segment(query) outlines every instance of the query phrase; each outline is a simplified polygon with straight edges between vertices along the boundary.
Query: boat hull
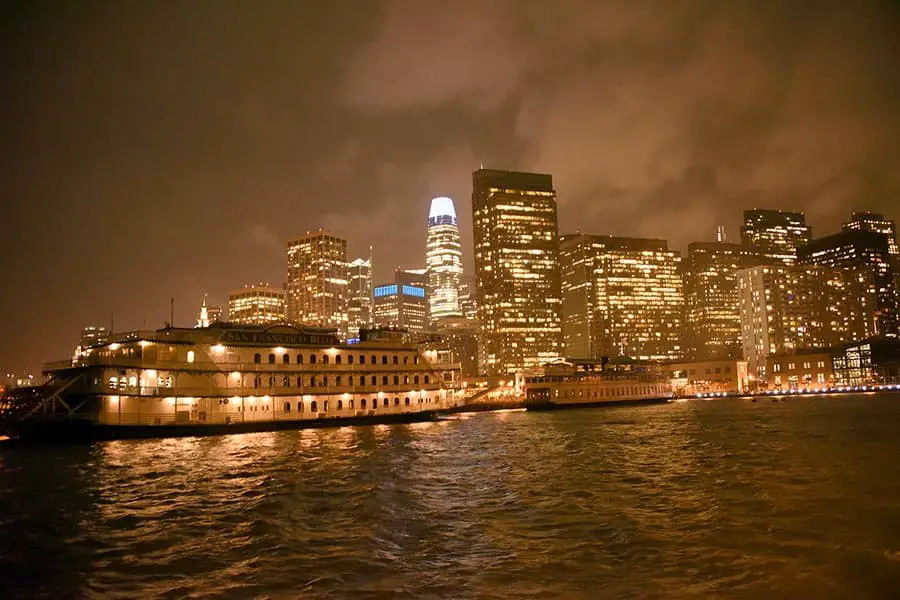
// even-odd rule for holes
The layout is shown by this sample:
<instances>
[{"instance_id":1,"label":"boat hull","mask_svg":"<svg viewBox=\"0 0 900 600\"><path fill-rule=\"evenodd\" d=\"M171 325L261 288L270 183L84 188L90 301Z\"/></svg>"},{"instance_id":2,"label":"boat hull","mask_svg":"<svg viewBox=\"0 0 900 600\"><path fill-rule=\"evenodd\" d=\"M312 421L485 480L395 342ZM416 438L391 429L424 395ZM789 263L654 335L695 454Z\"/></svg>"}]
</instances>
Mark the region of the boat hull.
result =
<instances>
[{"instance_id":1,"label":"boat hull","mask_svg":"<svg viewBox=\"0 0 900 600\"><path fill-rule=\"evenodd\" d=\"M297 420L257 421L205 424L127 425L100 424L84 420L60 421L28 421L16 423L8 433L12 443L78 443L111 440L207 436L345 426L416 423L436 420L446 410L434 410L389 414Z\"/></svg>"},{"instance_id":2,"label":"boat hull","mask_svg":"<svg viewBox=\"0 0 900 600\"><path fill-rule=\"evenodd\" d=\"M585 408L616 407L634 405L664 404L668 402L672 399L667 396L658 396L660 397L637 398L632 398L617 400L607 400L588 402L554 402L526 403L525 406L528 411L542 411Z\"/></svg>"}]
</instances>

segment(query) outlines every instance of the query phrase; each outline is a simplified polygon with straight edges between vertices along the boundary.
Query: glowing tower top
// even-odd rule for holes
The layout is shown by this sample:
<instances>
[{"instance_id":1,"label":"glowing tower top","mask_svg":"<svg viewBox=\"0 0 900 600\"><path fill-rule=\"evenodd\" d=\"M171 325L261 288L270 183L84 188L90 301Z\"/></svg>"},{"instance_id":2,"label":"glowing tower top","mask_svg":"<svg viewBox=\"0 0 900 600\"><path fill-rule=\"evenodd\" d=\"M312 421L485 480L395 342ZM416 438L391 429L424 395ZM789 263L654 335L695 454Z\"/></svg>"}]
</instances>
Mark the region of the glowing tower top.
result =
<instances>
[{"instance_id":1,"label":"glowing tower top","mask_svg":"<svg viewBox=\"0 0 900 600\"><path fill-rule=\"evenodd\" d=\"M459 301L459 288L462 275L462 259L461 244L456 213L452 199L448 197L434 197L431 202L428 220L428 230L426 246L426 264L428 271L428 283L430 315L432 321L449 316L461 316Z\"/></svg>"}]
</instances>

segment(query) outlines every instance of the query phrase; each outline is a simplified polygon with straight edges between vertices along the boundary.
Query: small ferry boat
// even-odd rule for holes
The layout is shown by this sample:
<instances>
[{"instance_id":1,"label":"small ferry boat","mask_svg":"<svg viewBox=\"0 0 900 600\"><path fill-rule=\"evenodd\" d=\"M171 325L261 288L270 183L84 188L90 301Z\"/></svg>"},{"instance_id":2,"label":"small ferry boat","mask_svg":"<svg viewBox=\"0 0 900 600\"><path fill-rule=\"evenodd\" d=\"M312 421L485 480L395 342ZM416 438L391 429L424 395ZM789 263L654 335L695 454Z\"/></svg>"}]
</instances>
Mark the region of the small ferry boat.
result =
<instances>
[{"instance_id":1,"label":"small ferry boat","mask_svg":"<svg viewBox=\"0 0 900 600\"><path fill-rule=\"evenodd\" d=\"M359 343L341 343L333 330L285 325L260 326L217 323L201 328L167 328L121 334L103 344L79 350L71 360L45 365L46 385L9 394L0 402L0 418L8 436L25 440L111 439L133 437L160 437L258 431L338 424L426 421L456 405L460 365L449 362L447 353L407 339L408 335L401 331L363 330Z\"/></svg>"},{"instance_id":2,"label":"small ferry boat","mask_svg":"<svg viewBox=\"0 0 900 600\"><path fill-rule=\"evenodd\" d=\"M630 365L626 368L610 367L604 362L582 361L561 361L545 365L541 373L525 376L525 407L529 410L540 410L643 403L666 403L675 397L670 377L660 372Z\"/></svg>"}]
</instances>

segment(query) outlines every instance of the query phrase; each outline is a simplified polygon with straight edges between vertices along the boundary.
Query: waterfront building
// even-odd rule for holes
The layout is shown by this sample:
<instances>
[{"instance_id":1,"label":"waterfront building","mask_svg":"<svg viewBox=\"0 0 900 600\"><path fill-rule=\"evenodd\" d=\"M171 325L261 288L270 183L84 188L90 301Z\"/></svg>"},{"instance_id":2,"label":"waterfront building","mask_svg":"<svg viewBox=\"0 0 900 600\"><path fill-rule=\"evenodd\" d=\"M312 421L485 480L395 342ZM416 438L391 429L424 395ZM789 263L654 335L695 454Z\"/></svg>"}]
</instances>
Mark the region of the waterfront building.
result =
<instances>
[{"instance_id":1,"label":"waterfront building","mask_svg":"<svg viewBox=\"0 0 900 600\"><path fill-rule=\"evenodd\" d=\"M429 306L427 298L427 277L424 269L419 270L407 269L397 269L395 273L394 282L374 287L373 321L376 328L395 328L404 329L410 332L424 332L428 326L429 320Z\"/></svg>"},{"instance_id":2,"label":"waterfront building","mask_svg":"<svg viewBox=\"0 0 900 600\"><path fill-rule=\"evenodd\" d=\"M686 356L694 360L706 360L718 358L737 358L741 357L741 327L737 278L737 271L758 265L767 260L755 251L744 246L717 241L713 242L694 242L689 245L683 273L685 305L685 317L684 340Z\"/></svg>"},{"instance_id":3,"label":"waterfront building","mask_svg":"<svg viewBox=\"0 0 900 600\"><path fill-rule=\"evenodd\" d=\"M85 349L90 347L108 343L110 332L104 326L88 326L82 329L80 339L80 346Z\"/></svg>"},{"instance_id":4,"label":"waterfront building","mask_svg":"<svg viewBox=\"0 0 900 600\"><path fill-rule=\"evenodd\" d=\"M827 350L815 349L801 349L792 352L769 355L766 360L766 371L768 375L768 389L787 390L831 387L834 383L834 378L831 352Z\"/></svg>"},{"instance_id":5,"label":"waterfront building","mask_svg":"<svg viewBox=\"0 0 900 600\"><path fill-rule=\"evenodd\" d=\"M797 258L801 264L820 265L835 267L850 267L869 270L874 278L877 294L877 304L875 318L875 334L893 337L898 335L898 296L890 252L890 238L886 234L863 229L846 229L838 233L814 240L800 250Z\"/></svg>"},{"instance_id":6,"label":"waterfront building","mask_svg":"<svg viewBox=\"0 0 900 600\"><path fill-rule=\"evenodd\" d=\"M741 229L742 241L743 245L763 255L788 265L793 264L796 260L797 249L808 243L811 239L811 229L805 222L804 213L767 209L744 210L744 224Z\"/></svg>"},{"instance_id":7,"label":"waterfront building","mask_svg":"<svg viewBox=\"0 0 900 600\"><path fill-rule=\"evenodd\" d=\"M743 358L748 361L751 375L767 381L766 356L812 348L829 348L845 342L870 336L875 329L876 290L871 272L865 269L828 267L811 265L779 266L767 265L743 270L738 273L741 322L741 335Z\"/></svg>"},{"instance_id":8,"label":"waterfront building","mask_svg":"<svg viewBox=\"0 0 900 600\"><path fill-rule=\"evenodd\" d=\"M346 240L335 235L323 228L290 241L287 246L286 310L288 321L298 324L336 329L340 337L346 337L348 326L348 295L349 279Z\"/></svg>"},{"instance_id":9,"label":"waterfront building","mask_svg":"<svg viewBox=\"0 0 900 600\"><path fill-rule=\"evenodd\" d=\"M478 319L482 328L483 374L503 376L523 369L531 369L560 356L562 349L560 314L560 274L558 256L557 200L551 175L543 174L481 169L473 173L473 235Z\"/></svg>"},{"instance_id":10,"label":"waterfront building","mask_svg":"<svg viewBox=\"0 0 900 600\"><path fill-rule=\"evenodd\" d=\"M670 365L676 379L683 382L682 387L678 392L684 395L689 395L715 393L744 393L751 390L753 382L749 373L747 360L703 360L695 361L677 362Z\"/></svg>"},{"instance_id":11,"label":"waterfront building","mask_svg":"<svg viewBox=\"0 0 900 600\"><path fill-rule=\"evenodd\" d=\"M455 362L460 364L461 377L474 377L478 375L479 356L478 343L480 332L477 320L451 316L438 319L435 323L435 332L447 346L450 351L452 358L450 362Z\"/></svg>"},{"instance_id":12,"label":"waterfront building","mask_svg":"<svg viewBox=\"0 0 900 600\"><path fill-rule=\"evenodd\" d=\"M562 272L562 325L566 355L573 358L628 357L640 360L669 360L682 358L681 329L684 301L679 252L668 249L667 242L662 240L579 234L571 234L560 237L560 261Z\"/></svg>"},{"instance_id":13,"label":"waterfront building","mask_svg":"<svg viewBox=\"0 0 900 600\"><path fill-rule=\"evenodd\" d=\"M475 277L470 275L463 275L460 282L459 295L460 309L464 318L472 320L477 320L477 302Z\"/></svg>"},{"instance_id":14,"label":"waterfront building","mask_svg":"<svg viewBox=\"0 0 900 600\"><path fill-rule=\"evenodd\" d=\"M247 325L266 325L286 322L285 303L285 294L283 290L272 287L264 283L253 285L246 285L241 289L231 292L229 296L229 319L231 323Z\"/></svg>"},{"instance_id":15,"label":"waterfront building","mask_svg":"<svg viewBox=\"0 0 900 600\"><path fill-rule=\"evenodd\" d=\"M429 212L426 247L426 261L430 315L431 321L450 316L461 316L459 297L459 291L462 272L462 250L457 217L452 199L448 197L437 197L432 199Z\"/></svg>"},{"instance_id":16,"label":"waterfront building","mask_svg":"<svg viewBox=\"0 0 900 600\"><path fill-rule=\"evenodd\" d=\"M842 345L833 353L832 358L835 384L841 386L853 386L877 384L900 384L900 341L896 338L874 337Z\"/></svg>"},{"instance_id":17,"label":"waterfront building","mask_svg":"<svg viewBox=\"0 0 900 600\"><path fill-rule=\"evenodd\" d=\"M360 329L372 327L373 323L372 313L373 297L373 279L372 260L371 255L369 259L358 258L350 262L348 271L349 275L348 324L348 337L358 337Z\"/></svg>"}]
</instances>

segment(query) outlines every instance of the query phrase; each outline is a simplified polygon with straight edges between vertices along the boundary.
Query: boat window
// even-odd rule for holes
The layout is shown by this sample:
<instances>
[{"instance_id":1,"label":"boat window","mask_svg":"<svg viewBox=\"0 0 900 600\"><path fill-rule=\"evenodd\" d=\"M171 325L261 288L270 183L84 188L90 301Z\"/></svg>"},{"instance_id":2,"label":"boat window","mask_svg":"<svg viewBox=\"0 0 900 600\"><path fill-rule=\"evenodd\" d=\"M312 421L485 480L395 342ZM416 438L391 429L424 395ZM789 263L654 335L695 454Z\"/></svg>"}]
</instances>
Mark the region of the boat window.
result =
<instances>
[{"instance_id":1,"label":"boat window","mask_svg":"<svg viewBox=\"0 0 900 600\"><path fill-rule=\"evenodd\" d=\"M335 358L335 362L336 364L340 364L342 363L342 359L341 355L337 355Z\"/></svg>"},{"instance_id":2,"label":"boat window","mask_svg":"<svg viewBox=\"0 0 900 600\"><path fill-rule=\"evenodd\" d=\"M274 375L270 375L268 379L268 383L269 387L274 387L275 383L275 379Z\"/></svg>"},{"instance_id":3,"label":"boat window","mask_svg":"<svg viewBox=\"0 0 900 600\"><path fill-rule=\"evenodd\" d=\"M316 356L315 354L311 354L310 357L310 364L316 364Z\"/></svg>"},{"instance_id":4,"label":"boat window","mask_svg":"<svg viewBox=\"0 0 900 600\"><path fill-rule=\"evenodd\" d=\"M389 377L386 375L385 374L382 378L383 385L388 385Z\"/></svg>"},{"instance_id":5,"label":"boat window","mask_svg":"<svg viewBox=\"0 0 900 600\"><path fill-rule=\"evenodd\" d=\"M361 398L360 405L362 409L365 409L366 407L366 402L367 402L365 398L363 398L362 400Z\"/></svg>"},{"instance_id":6,"label":"boat window","mask_svg":"<svg viewBox=\"0 0 900 600\"><path fill-rule=\"evenodd\" d=\"M394 355L392 361L394 365L398 364L398 356L396 355Z\"/></svg>"},{"instance_id":7,"label":"boat window","mask_svg":"<svg viewBox=\"0 0 900 600\"><path fill-rule=\"evenodd\" d=\"M260 353L256 353L255 355L254 353L254 363L258 364L261 363L261 357Z\"/></svg>"},{"instance_id":8,"label":"boat window","mask_svg":"<svg viewBox=\"0 0 900 600\"><path fill-rule=\"evenodd\" d=\"M403 365L408 364L408 356L404 356L403 359Z\"/></svg>"},{"instance_id":9,"label":"boat window","mask_svg":"<svg viewBox=\"0 0 900 600\"><path fill-rule=\"evenodd\" d=\"M389 405L389 400L386 396L383 400L383 407L388 407Z\"/></svg>"},{"instance_id":10,"label":"boat window","mask_svg":"<svg viewBox=\"0 0 900 600\"><path fill-rule=\"evenodd\" d=\"M343 408L343 401L340 399L338 399L337 402L337 409L340 410Z\"/></svg>"},{"instance_id":11,"label":"boat window","mask_svg":"<svg viewBox=\"0 0 900 600\"><path fill-rule=\"evenodd\" d=\"M377 364L377 358L374 354L370 356L370 364Z\"/></svg>"},{"instance_id":12,"label":"boat window","mask_svg":"<svg viewBox=\"0 0 900 600\"><path fill-rule=\"evenodd\" d=\"M359 356L359 364L365 364L365 355L361 354Z\"/></svg>"},{"instance_id":13,"label":"boat window","mask_svg":"<svg viewBox=\"0 0 900 600\"><path fill-rule=\"evenodd\" d=\"M309 387L315 387L315 376L310 376L309 385Z\"/></svg>"},{"instance_id":14,"label":"boat window","mask_svg":"<svg viewBox=\"0 0 900 600\"><path fill-rule=\"evenodd\" d=\"M372 375L370 379L371 383L373 386L377 384L377 376L373 375Z\"/></svg>"},{"instance_id":15,"label":"boat window","mask_svg":"<svg viewBox=\"0 0 900 600\"><path fill-rule=\"evenodd\" d=\"M303 355L298 353L296 356L296 363L299 364L303 364Z\"/></svg>"},{"instance_id":16,"label":"boat window","mask_svg":"<svg viewBox=\"0 0 900 600\"><path fill-rule=\"evenodd\" d=\"M328 410L328 400L324 400L326 401L323 401L323 406L322 410L323 412L327 412Z\"/></svg>"},{"instance_id":17,"label":"boat window","mask_svg":"<svg viewBox=\"0 0 900 600\"><path fill-rule=\"evenodd\" d=\"M317 412L317 403L316 401L312 401L310 405L310 408L311 412Z\"/></svg>"},{"instance_id":18,"label":"boat window","mask_svg":"<svg viewBox=\"0 0 900 600\"><path fill-rule=\"evenodd\" d=\"M408 384L409 382L409 375L407 374L408 375L404 375L404 384Z\"/></svg>"},{"instance_id":19,"label":"boat window","mask_svg":"<svg viewBox=\"0 0 900 600\"><path fill-rule=\"evenodd\" d=\"M408 397L406 397L404 402L405 406L409 406L410 404L410 398Z\"/></svg>"},{"instance_id":20,"label":"boat window","mask_svg":"<svg viewBox=\"0 0 900 600\"><path fill-rule=\"evenodd\" d=\"M302 413L304 409L303 401L301 399L299 402L298 400L297 411L300 413Z\"/></svg>"},{"instance_id":21,"label":"boat window","mask_svg":"<svg viewBox=\"0 0 900 600\"><path fill-rule=\"evenodd\" d=\"M395 397L394 400L394 404L395 406L399 406L400 404L400 399L399 397Z\"/></svg>"},{"instance_id":22,"label":"boat window","mask_svg":"<svg viewBox=\"0 0 900 600\"><path fill-rule=\"evenodd\" d=\"M275 362L275 355L272 353L271 352L268 356L268 363L270 364L274 364Z\"/></svg>"},{"instance_id":23,"label":"boat window","mask_svg":"<svg viewBox=\"0 0 900 600\"><path fill-rule=\"evenodd\" d=\"M354 362L354 357L351 353L349 356L348 354L348 364L353 364Z\"/></svg>"},{"instance_id":24,"label":"boat window","mask_svg":"<svg viewBox=\"0 0 900 600\"><path fill-rule=\"evenodd\" d=\"M387 355L382 355L382 364L384 365L388 364L388 359Z\"/></svg>"},{"instance_id":25,"label":"boat window","mask_svg":"<svg viewBox=\"0 0 900 600\"><path fill-rule=\"evenodd\" d=\"M419 360L419 358L418 356L414 356L413 360L414 364L418 364Z\"/></svg>"},{"instance_id":26,"label":"boat window","mask_svg":"<svg viewBox=\"0 0 900 600\"><path fill-rule=\"evenodd\" d=\"M335 385L339 387L340 386L342 385L342 377L341 375L337 375L335 379Z\"/></svg>"},{"instance_id":27,"label":"boat window","mask_svg":"<svg viewBox=\"0 0 900 600\"><path fill-rule=\"evenodd\" d=\"M254 379L254 388L258 388L260 385L260 376L256 375Z\"/></svg>"},{"instance_id":28,"label":"boat window","mask_svg":"<svg viewBox=\"0 0 900 600\"><path fill-rule=\"evenodd\" d=\"M329 357L326 353L322 358L322 364L329 364Z\"/></svg>"},{"instance_id":29,"label":"boat window","mask_svg":"<svg viewBox=\"0 0 900 600\"><path fill-rule=\"evenodd\" d=\"M372 401L372 408L375 409L378 407L378 400L377 398L373 398Z\"/></svg>"},{"instance_id":30,"label":"boat window","mask_svg":"<svg viewBox=\"0 0 900 600\"><path fill-rule=\"evenodd\" d=\"M424 377L424 383L427 384L429 383L429 375L426 374Z\"/></svg>"},{"instance_id":31,"label":"boat window","mask_svg":"<svg viewBox=\"0 0 900 600\"><path fill-rule=\"evenodd\" d=\"M284 402L284 412L286 413L290 413L291 411L291 403L289 402Z\"/></svg>"},{"instance_id":32,"label":"boat window","mask_svg":"<svg viewBox=\"0 0 900 600\"><path fill-rule=\"evenodd\" d=\"M283 360L283 364L290 364L290 355L287 353L285 353L282 358Z\"/></svg>"},{"instance_id":33,"label":"boat window","mask_svg":"<svg viewBox=\"0 0 900 600\"><path fill-rule=\"evenodd\" d=\"M299 376L297 378L297 388L302 387L302 378L303 377Z\"/></svg>"},{"instance_id":34,"label":"boat window","mask_svg":"<svg viewBox=\"0 0 900 600\"><path fill-rule=\"evenodd\" d=\"M282 383L283 387L289 387L290 385L290 379L288 375L284 375L282 379Z\"/></svg>"},{"instance_id":35,"label":"boat window","mask_svg":"<svg viewBox=\"0 0 900 600\"><path fill-rule=\"evenodd\" d=\"M322 386L324 387L328 387L328 376L324 376L322 380Z\"/></svg>"},{"instance_id":36,"label":"boat window","mask_svg":"<svg viewBox=\"0 0 900 600\"><path fill-rule=\"evenodd\" d=\"M353 375L349 375L348 378L348 384L349 386L353 386Z\"/></svg>"},{"instance_id":37,"label":"boat window","mask_svg":"<svg viewBox=\"0 0 900 600\"><path fill-rule=\"evenodd\" d=\"M399 385L399 377L398 375L394 375L393 377L393 381L394 385Z\"/></svg>"},{"instance_id":38,"label":"boat window","mask_svg":"<svg viewBox=\"0 0 900 600\"><path fill-rule=\"evenodd\" d=\"M189 363L193 363L195 358L195 354L192 350L187 352L187 362Z\"/></svg>"},{"instance_id":39,"label":"boat window","mask_svg":"<svg viewBox=\"0 0 900 600\"><path fill-rule=\"evenodd\" d=\"M355 400L351 399L349 401L349 408L352 409L354 408L354 401Z\"/></svg>"},{"instance_id":40,"label":"boat window","mask_svg":"<svg viewBox=\"0 0 900 600\"><path fill-rule=\"evenodd\" d=\"M415 375L413 379L414 384L418 384L419 382L419 376L417 375Z\"/></svg>"}]
</instances>

